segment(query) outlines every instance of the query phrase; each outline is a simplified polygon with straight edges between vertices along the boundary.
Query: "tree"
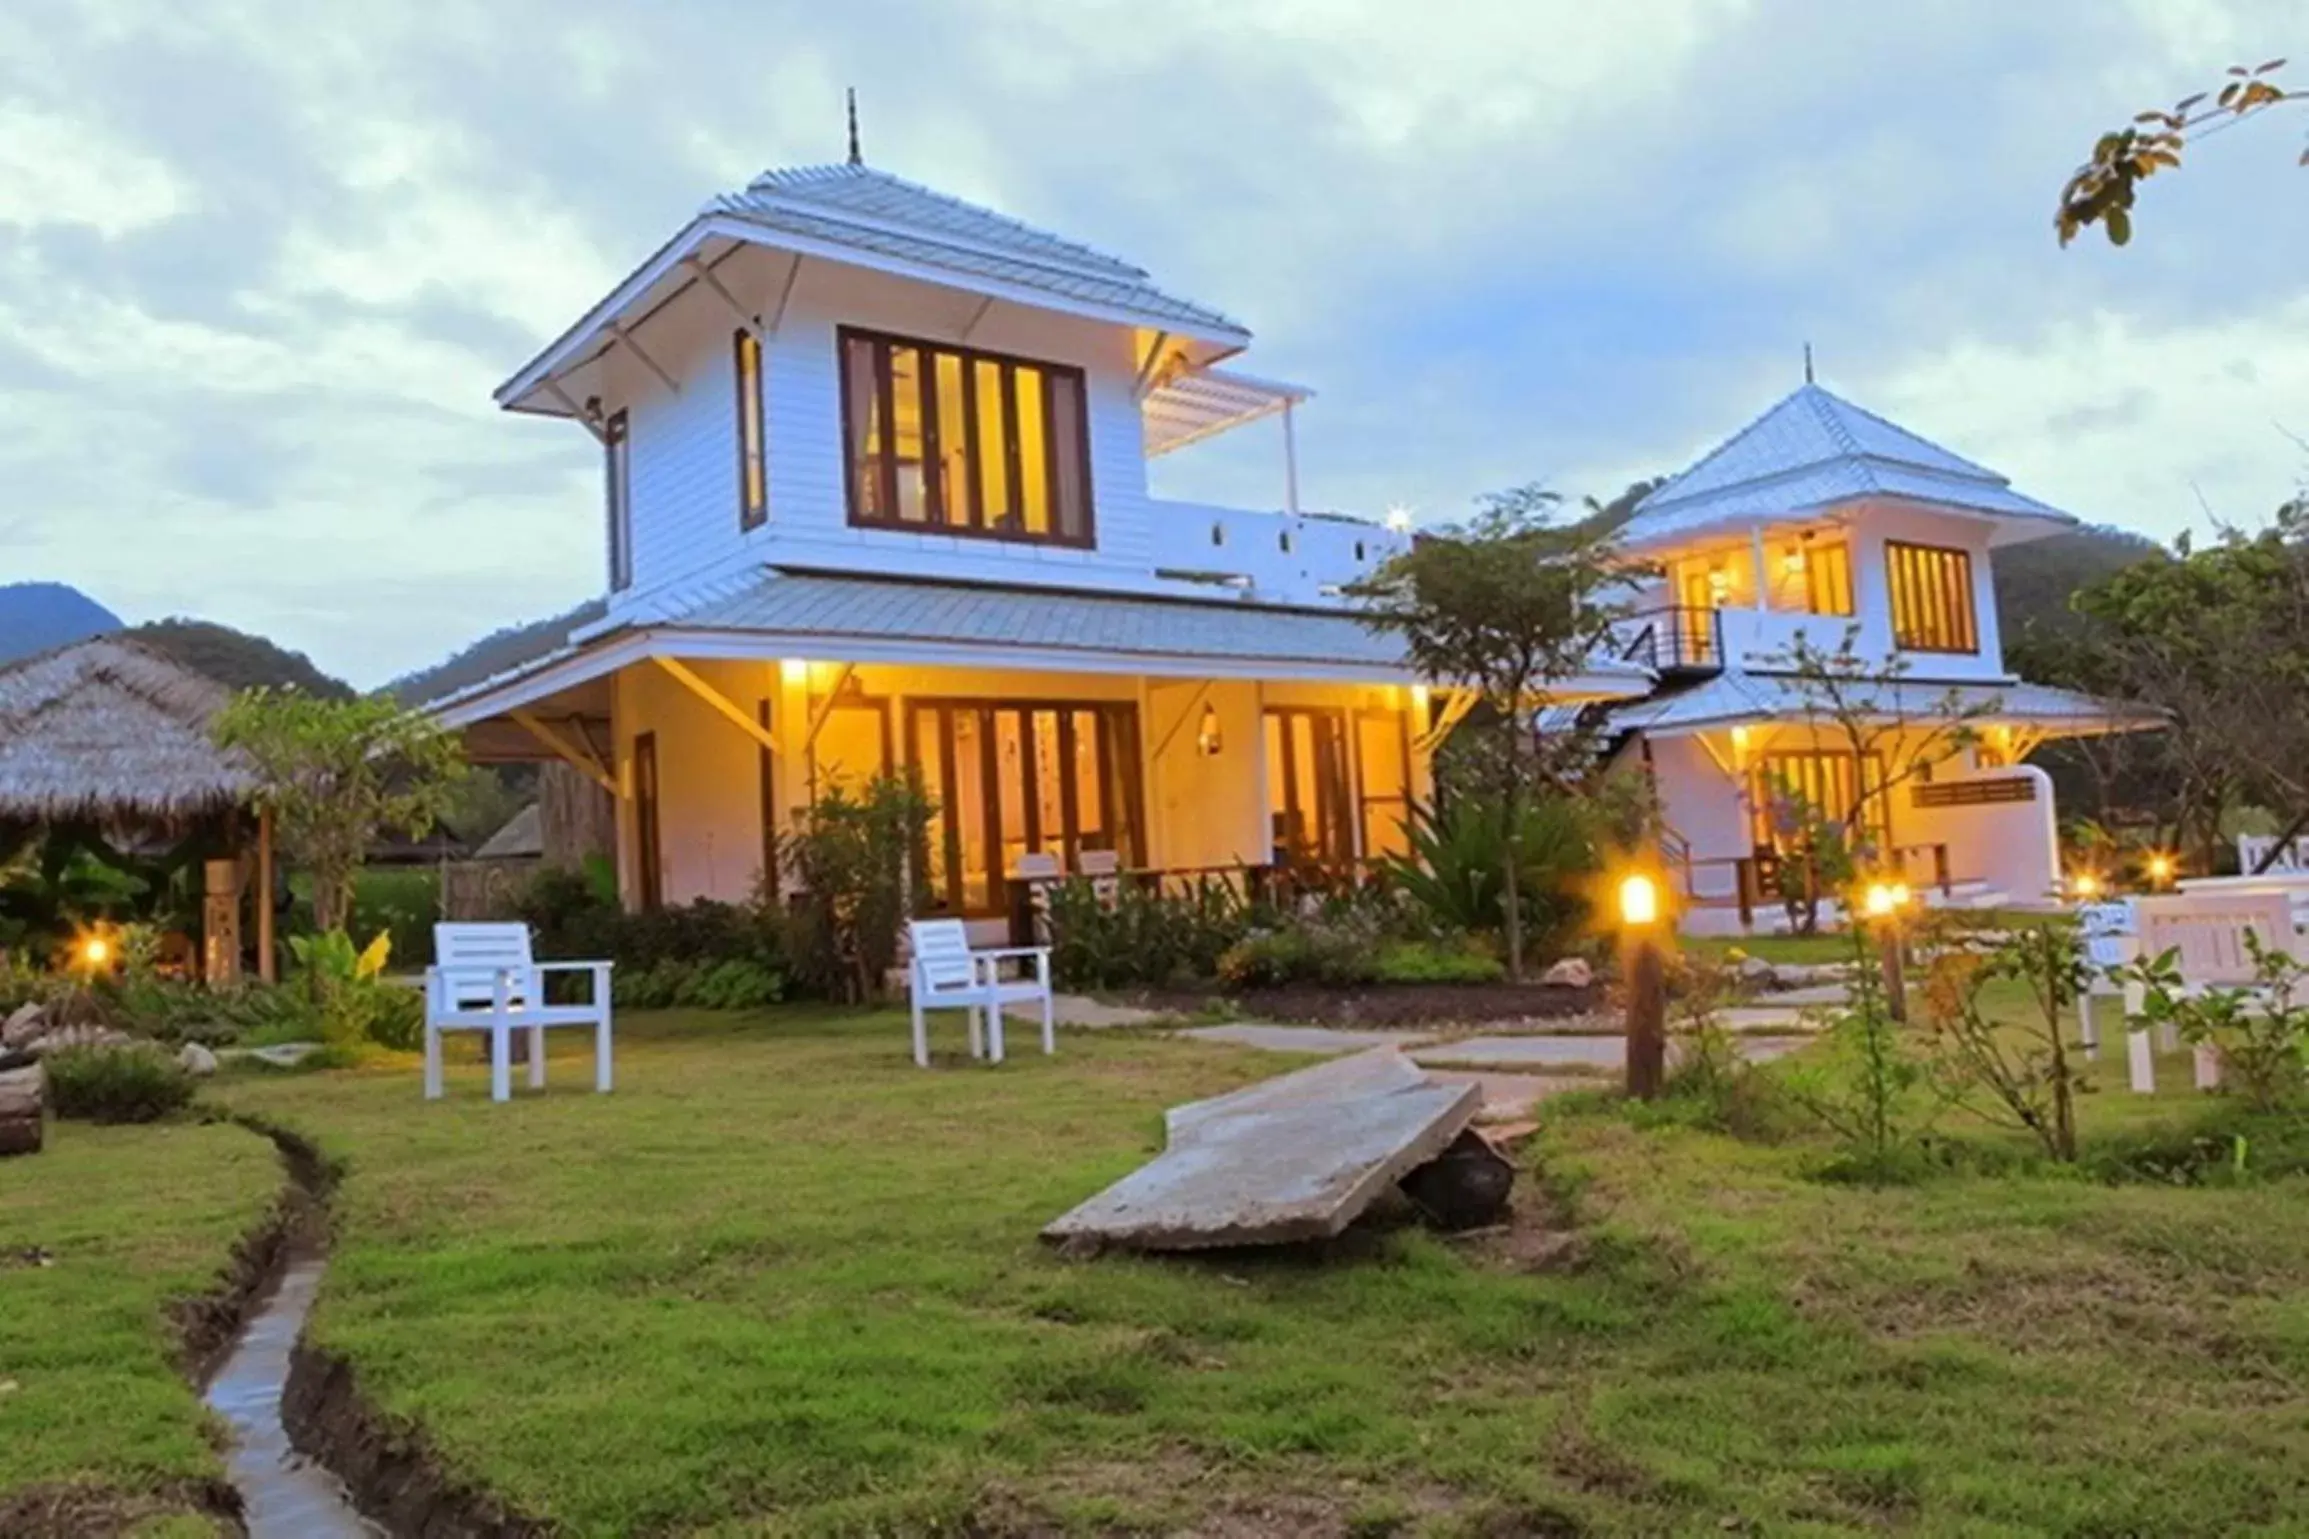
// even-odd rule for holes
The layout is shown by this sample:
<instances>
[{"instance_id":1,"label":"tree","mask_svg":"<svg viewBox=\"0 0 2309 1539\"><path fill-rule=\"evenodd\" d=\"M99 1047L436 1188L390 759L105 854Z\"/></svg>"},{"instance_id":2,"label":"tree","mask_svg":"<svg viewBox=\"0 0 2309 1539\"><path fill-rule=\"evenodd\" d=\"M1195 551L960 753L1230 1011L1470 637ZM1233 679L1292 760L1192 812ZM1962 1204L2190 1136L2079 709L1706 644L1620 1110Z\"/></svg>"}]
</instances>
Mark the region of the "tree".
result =
<instances>
[{"instance_id":1,"label":"tree","mask_svg":"<svg viewBox=\"0 0 2309 1539\"><path fill-rule=\"evenodd\" d=\"M1782 890L1799 931L1816 929L1818 904L1824 890L1849 886L1861 873L1889 866L1895 851L1881 846L1894 790L1956 757L1977 740L1976 722L2001 708L1996 697L1969 700L1954 686L1934 693L1905 679L1910 666L1905 656L1883 661L1860 654L1857 627L1848 627L1833 652L1817 647L1802 633L1770 666L1787 674L1800 713L1816 739L1851 757L1850 789L1838 805L1817 806L1794 787L1776 787L1772 820L1805 859L1799 886Z\"/></svg>"},{"instance_id":2,"label":"tree","mask_svg":"<svg viewBox=\"0 0 2309 1539\"><path fill-rule=\"evenodd\" d=\"M2225 528L2215 543L2198 550L2184 536L2172 554L2143 561L2079 592L2071 602L2086 623L2076 651L2091 662L2094 684L2149 705L2170 723L2163 750L2183 772L2177 826L2202 838L2208 857L2219 838L2221 812L2238 796L2276 811L2294 835L2309 825L2309 501L2282 507L2268 528L2252 533Z\"/></svg>"},{"instance_id":3,"label":"tree","mask_svg":"<svg viewBox=\"0 0 2309 1539\"><path fill-rule=\"evenodd\" d=\"M2075 1102L2091 1084L2070 1055L2066 1032L2075 1003L2089 985L2091 970L2072 922L2058 921L2013 926L1987 955L1950 943L1936 954L1923 993L1932 1064L1949 1099L1984 1118L2031 1133L2052 1161L2072 1164L2077 1156ZM2008 1021L1996 995L2016 990L2025 997L2028 1009Z\"/></svg>"},{"instance_id":4,"label":"tree","mask_svg":"<svg viewBox=\"0 0 2309 1539\"><path fill-rule=\"evenodd\" d=\"M271 815L286 859L311 874L316 925L323 932L342 929L351 907L355 879L370 844L385 834L425 835L448 808L467 768L456 736L384 697L330 699L289 691L260 688L241 692L219 715L212 730L219 743L248 757L258 777L256 804Z\"/></svg>"},{"instance_id":5,"label":"tree","mask_svg":"<svg viewBox=\"0 0 2309 1539\"><path fill-rule=\"evenodd\" d=\"M1471 523L1430 532L1349 592L1362 601L1367 625L1400 636L1417 672L1439 687L1466 692L1474 702L1460 730L1470 735L1460 762L1469 779L1481 787L1499 820L1508 976L1521 979L1525 964L1518 845L1525 807L1534 787L1569 782L1593 762L1593 745L1584 731L1540 734L1533 712L1552 687L1587 670L1592 654L1625 607L1608 596L1629 573L1607 534L1553 522L1562 499L1535 484L1485 497Z\"/></svg>"},{"instance_id":6,"label":"tree","mask_svg":"<svg viewBox=\"0 0 2309 1539\"><path fill-rule=\"evenodd\" d=\"M2161 170L2180 168L2185 149L2194 140L2277 105L2309 99L2309 91L2289 90L2273 78L2286 60L2274 59L2253 68L2233 65L2217 90L2195 93L2168 108L2143 110L2127 125L2102 134L2088 159L2063 187L2054 223L2064 248L2084 228L2100 224L2113 245L2129 243L2138 185ZM2300 164L2309 165L2309 151L2304 151Z\"/></svg>"}]
</instances>

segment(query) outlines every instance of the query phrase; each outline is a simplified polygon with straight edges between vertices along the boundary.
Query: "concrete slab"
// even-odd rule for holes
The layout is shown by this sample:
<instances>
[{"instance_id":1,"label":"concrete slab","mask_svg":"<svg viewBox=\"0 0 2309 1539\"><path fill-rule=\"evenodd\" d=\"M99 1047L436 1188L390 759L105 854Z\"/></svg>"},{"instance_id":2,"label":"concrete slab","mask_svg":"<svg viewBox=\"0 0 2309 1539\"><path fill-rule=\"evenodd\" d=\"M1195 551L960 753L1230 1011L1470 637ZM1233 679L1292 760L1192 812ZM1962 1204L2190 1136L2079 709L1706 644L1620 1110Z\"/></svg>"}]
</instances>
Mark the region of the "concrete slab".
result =
<instances>
[{"instance_id":1,"label":"concrete slab","mask_svg":"<svg viewBox=\"0 0 2309 1539\"><path fill-rule=\"evenodd\" d=\"M1441 1154L1473 1121L1482 1097L1476 1084L1433 1084L1390 1048L1363 1055L1367 1062L1328 1064L1189 1109L1172 1148L1044 1228L1045 1239L1145 1250L1171 1250L1293 1243L1336 1236L1403 1175Z\"/></svg>"},{"instance_id":2,"label":"concrete slab","mask_svg":"<svg viewBox=\"0 0 2309 1539\"><path fill-rule=\"evenodd\" d=\"M1575 1067L1616 1070L1624 1064L1625 1038L1620 1036L1478 1036L1415 1050L1411 1056L1421 1064L1439 1065L1532 1066Z\"/></svg>"},{"instance_id":3,"label":"concrete slab","mask_svg":"<svg viewBox=\"0 0 2309 1539\"><path fill-rule=\"evenodd\" d=\"M1274 1112L1415 1088L1428 1081L1425 1072L1396 1050L1382 1046L1253 1084L1227 1094L1171 1107L1165 1113L1166 1143L1173 1146L1195 1135L1196 1131L1217 1118Z\"/></svg>"},{"instance_id":4,"label":"concrete slab","mask_svg":"<svg viewBox=\"0 0 2309 1539\"><path fill-rule=\"evenodd\" d=\"M1249 1023L1183 1029L1178 1035L1200 1040L1252 1047L1275 1052L1333 1055L1359 1053L1378 1047L1405 1049L1432 1038L1433 1033L1392 1030L1358 1030L1308 1026L1283 1026Z\"/></svg>"}]
</instances>

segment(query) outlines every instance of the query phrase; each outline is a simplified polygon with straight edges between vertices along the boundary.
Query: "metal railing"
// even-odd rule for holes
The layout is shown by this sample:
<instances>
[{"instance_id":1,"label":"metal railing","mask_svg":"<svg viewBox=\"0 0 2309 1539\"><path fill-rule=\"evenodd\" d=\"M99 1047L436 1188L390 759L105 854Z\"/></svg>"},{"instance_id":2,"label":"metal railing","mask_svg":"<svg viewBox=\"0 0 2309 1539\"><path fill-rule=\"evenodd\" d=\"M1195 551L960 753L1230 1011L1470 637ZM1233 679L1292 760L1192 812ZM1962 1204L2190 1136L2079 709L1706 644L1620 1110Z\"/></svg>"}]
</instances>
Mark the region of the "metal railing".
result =
<instances>
[{"instance_id":1,"label":"metal railing","mask_svg":"<svg viewBox=\"0 0 2309 1539\"><path fill-rule=\"evenodd\" d=\"M1720 671L1724 664L1721 612L1715 609L1673 606L1627 616L1614 625L1611 637L1620 660L1639 663L1661 673Z\"/></svg>"}]
</instances>

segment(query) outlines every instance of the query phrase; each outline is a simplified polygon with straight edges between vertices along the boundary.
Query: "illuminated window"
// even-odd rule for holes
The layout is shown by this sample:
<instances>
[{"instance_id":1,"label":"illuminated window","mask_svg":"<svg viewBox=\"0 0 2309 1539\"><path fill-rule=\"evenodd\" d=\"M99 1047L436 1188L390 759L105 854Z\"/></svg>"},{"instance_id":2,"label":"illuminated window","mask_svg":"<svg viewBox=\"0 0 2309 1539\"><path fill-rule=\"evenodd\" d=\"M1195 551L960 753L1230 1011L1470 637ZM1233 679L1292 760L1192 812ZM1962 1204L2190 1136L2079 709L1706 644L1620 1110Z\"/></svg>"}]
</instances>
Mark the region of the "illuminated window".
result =
<instances>
[{"instance_id":1,"label":"illuminated window","mask_svg":"<svg viewBox=\"0 0 2309 1539\"><path fill-rule=\"evenodd\" d=\"M1771 607L1776 610L1828 616L1851 616L1855 611L1850 552L1846 542L1790 540L1776 546L1772 557Z\"/></svg>"},{"instance_id":2,"label":"illuminated window","mask_svg":"<svg viewBox=\"0 0 2309 1539\"><path fill-rule=\"evenodd\" d=\"M1871 843L1879 855L1889 848L1888 799L1882 792L1886 769L1878 756L1869 756L1866 776L1852 753L1829 750L1770 751L1756 759L1751 772L1750 797L1753 842L1757 850L1799 851L1813 822L1825 822L1844 832L1848 844ZM1858 814L1868 825L1864 835L1856 838L1849 825Z\"/></svg>"},{"instance_id":3,"label":"illuminated window","mask_svg":"<svg viewBox=\"0 0 2309 1539\"><path fill-rule=\"evenodd\" d=\"M1891 591L1894 642L1901 650L1966 654L1979 652L1971 561L1968 551L1892 541L1886 544L1887 575Z\"/></svg>"},{"instance_id":4,"label":"illuminated window","mask_svg":"<svg viewBox=\"0 0 2309 1539\"><path fill-rule=\"evenodd\" d=\"M767 511L762 388L762 354L759 340L750 330L739 329L733 337L735 367L740 520L742 529L757 528L766 521Z\"/></svg>"},{"instance_id":5,"label":"illuminated window","mask_svg":"<svg viewBox=\"0 0 2309 1539\"><path fill-rule=\"evenodd\" d=\"M1078 546L1093 543L1084 379L1079 369L845 329L840 337L850 522L858 526L928 530Z\"/></svg>"}]
</instances>

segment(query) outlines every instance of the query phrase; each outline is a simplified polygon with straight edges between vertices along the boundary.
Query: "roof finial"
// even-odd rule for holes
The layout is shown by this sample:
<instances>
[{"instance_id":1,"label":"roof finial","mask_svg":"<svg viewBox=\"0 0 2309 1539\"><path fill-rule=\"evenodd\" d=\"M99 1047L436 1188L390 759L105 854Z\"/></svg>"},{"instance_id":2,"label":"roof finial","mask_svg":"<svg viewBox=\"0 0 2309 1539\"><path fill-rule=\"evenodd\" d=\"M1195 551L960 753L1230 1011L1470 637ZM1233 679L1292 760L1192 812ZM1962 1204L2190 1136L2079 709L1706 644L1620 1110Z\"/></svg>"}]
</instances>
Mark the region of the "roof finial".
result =
<instances>
[{"instance_id":1,"label":"roof finial","mask_svg":"<svg viewBox=\"0 0 2309 1539\"><path fill-rule=\"evenodd\" d=\"M1815 377L1812 345L1807 341L1803 344L1804 360L1804 373L1806 385L1815 384Z\"/></svg>"},{"instance_id":2,"label":"roof finial","mask_svg":"<svg viewBox=\"0 0 2309 1539\"><path fill-rule=\"evenodd\" d=\"M847 164L860 167L863 163L860 147L855 87L846 90L848 139L847 150Z\"/></svg>"}]
</instances>

